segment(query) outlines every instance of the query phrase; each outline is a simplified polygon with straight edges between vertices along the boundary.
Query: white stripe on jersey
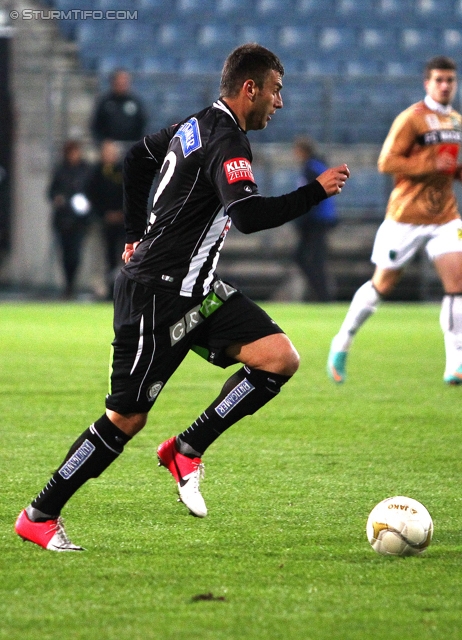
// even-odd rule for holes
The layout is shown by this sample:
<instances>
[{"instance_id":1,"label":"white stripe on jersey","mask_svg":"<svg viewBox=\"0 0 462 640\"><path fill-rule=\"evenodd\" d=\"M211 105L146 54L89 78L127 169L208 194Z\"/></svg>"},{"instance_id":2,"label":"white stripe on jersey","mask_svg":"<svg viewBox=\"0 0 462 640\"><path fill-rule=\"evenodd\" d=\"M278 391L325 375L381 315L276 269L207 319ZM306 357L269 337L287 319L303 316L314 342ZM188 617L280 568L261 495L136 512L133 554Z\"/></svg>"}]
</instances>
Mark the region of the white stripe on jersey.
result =
<instances>
[{"instance_id":1,"label":"white stripe on jersey","mask_svg":"<svg viewBox=\"0 0 462 640\"><path fill-rule=\"evenodd\" d=\"M152 307L153 311L152 316L152 341L153 339L151 358L140 384L137 396L137 401L139 400L144 382L152 364L154 357L156 349L156 342L154 333L155 327L155 319L156 301L156 297L154 294L153 298ZM143 327L144 325L144 318L143 320Z\"/></svg>"},{"instance_id":2,"label":"white stripe on jersey","mask_svg":"<svg viewBox=\"0 0 462 640\"><path fill-rule=\"evenodd\" d=\"M223 233L223 238L219 248L221 248L229 228L226 229L229 218L224 212L223 208L220 208L216 215L214 220L197 251L190 261L188 273L183 280L181 286L180 295L187 297L192 297L192 292L201 270L209 255L210 251ZM213 273L220 254L217 250L214 262L208 276L204 282L203 289L204 296L208 293L210 283L213 277Z\"/></svg>"},{"instance_id":3,"label":"white stripe on jersey","mask_svg":"<svg viewBox=\"0 0 462 640\"><path fill-rule=\"evenodd\" d=\"M137 352L132 368L130 372L130 375L132 375L137 365L142 353L144 341L143 333L144 331L144 315L142 315L140 320L139 339Z\"/></svg>"},{"instance_id":4,"label":"white stripe on jersey","mask_svg":"<svg viewBox=\"0 0 462 640\"><path fill-rule=\"evenodd\" d=\"M213 103L213 107L221 110L225 112L232 118L235 123L239 126L239 124L233 114L226 105L219 100Z\"/></svg>"},{"instance_id":5,"label":"white stripe on jersey","mask_svg":"<svg viewBox=\"0 0 462 640\"><path fill-rule=\"evenodd\" d=\"M203 292L206 296L210 289L210 285L214 277L215 272L218 261L220 256L220 252L223 246L227 234L227 230L223 235L221 242L218 247L218 249L214 257L211 268L207 277L205 278L203 286ZM228 231L231 225L229 224Z\"/></svg>"}]
</instances>

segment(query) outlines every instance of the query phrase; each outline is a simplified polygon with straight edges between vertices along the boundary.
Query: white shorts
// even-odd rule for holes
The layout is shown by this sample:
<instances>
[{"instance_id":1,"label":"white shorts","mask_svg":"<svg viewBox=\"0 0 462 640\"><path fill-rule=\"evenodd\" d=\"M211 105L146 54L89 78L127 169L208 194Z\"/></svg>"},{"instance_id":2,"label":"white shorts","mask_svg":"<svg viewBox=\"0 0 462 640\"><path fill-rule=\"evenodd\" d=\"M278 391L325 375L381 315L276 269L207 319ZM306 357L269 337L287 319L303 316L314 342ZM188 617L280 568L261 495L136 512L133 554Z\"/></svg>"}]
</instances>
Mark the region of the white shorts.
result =
<instances>
[{"instance_id":1,"label":"white shorts","mask_svg":"<svg viewBox=\"0 0 462 640\"><path fill-rule=\"evenodd\" d=\"M376 235L372 252L371 261L378 267L382 269L399 269L408 263L422 247L425 247L428 256L432 261L443 254L454 252L462 252L462 222L459 218L442 225L415 225L386 219L380 226Z\"/></svg>"}]
</instances>

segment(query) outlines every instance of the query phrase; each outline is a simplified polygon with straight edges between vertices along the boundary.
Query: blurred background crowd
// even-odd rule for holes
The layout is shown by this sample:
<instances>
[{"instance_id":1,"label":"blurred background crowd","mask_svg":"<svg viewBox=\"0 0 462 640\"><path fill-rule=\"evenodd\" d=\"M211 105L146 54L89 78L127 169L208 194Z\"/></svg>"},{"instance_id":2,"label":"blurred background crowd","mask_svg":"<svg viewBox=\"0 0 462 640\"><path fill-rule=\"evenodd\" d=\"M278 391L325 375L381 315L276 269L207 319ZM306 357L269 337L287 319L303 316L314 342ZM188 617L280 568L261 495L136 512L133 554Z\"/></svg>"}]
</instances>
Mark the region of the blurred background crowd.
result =
<instances>
[{"instance_id":1,"label":"blurred background crowd","mask_svg":"<svg viewBox=\"0 0 462 640\"><path fill-rule=\"evenodd\" d=\"M232 230L222 255L220 272L260 300L346 301L372 271L369 258L374 235L383 215L391 186L390 179L376 170L379 149L396 114L423 97L422 72L427 58L444 53L459 62L462 52L462 0L204 0L59 0L44 2L0 0L0 293L5 297L32 296L52 298L109 299L123 244L121 163L128 146L143 135L173 123L211 103L217 96L223 58L237 45L254 40L278 53L286 69L283 92L284 106L264 131L249 133L254 153L254 175L264 196L293 190L323 163L349 162L351 177L326 225L318 218L308 231L295 224L245 237ZM418 256L393 295L400 300L430 300L441 297L440 285L424 255ZM303 256L301 240L314 250ZM459 95L453 107L460 109Z\"/></svg>"}]
</instances>

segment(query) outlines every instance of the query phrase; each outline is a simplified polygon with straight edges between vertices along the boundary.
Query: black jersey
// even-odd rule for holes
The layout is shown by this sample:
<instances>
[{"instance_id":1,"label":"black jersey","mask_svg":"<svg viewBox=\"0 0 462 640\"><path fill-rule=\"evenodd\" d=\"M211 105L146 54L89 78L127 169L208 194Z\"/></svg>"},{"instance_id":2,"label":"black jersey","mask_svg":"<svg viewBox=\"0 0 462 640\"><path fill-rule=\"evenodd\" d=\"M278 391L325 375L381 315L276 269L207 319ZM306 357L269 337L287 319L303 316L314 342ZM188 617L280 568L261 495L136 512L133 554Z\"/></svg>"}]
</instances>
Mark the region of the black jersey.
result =
<instances>
[{"instance_id":1,"label":"black jersey","mask_svg":"<svg viewBox=\"0 0 462 640\"><path fill-rule=\"evenodd\" d=\"M251 169L252 154L248 138L239 126L233 114L222 101L217 101L214 105L191 117L180 125L144 138L144 152L152 155L151 171L162 161L158 185L154 198L151 216L141 242L130 261L124 268L128 276L147 285L160 285L172 287L184 296L207 295L212 281L219 253L231 224L227 209L237 201L251 197L258 193Z\"/></svg>"},{"instance_id":2,"label":"black jersey","mask_svg":"<svg viewBox=\"0 0 462 640\"><path fill-rule=\"evenodd\" d=\"M146 137L131 149L124 162L124 207L126 220L127 242L141 241L128 264L123 269L127 276L147 286L169 288L184 296L203 296L209 292L222 246L230 227L233 212L238 211L244 220L253 218L247 232L279 225L307 211L310 206L325 198L326 194L321 185L317 182L290 194L276 198L264 198L260 195L252 173L252 153L246 133L241 129L235 116L223 100L218 100L214 104L177 125ZM159 180L150 217L146 228L146 205L153 178L160 169ZM254 202L250 211L242 206Z\"/></svg>"}]
</instances>

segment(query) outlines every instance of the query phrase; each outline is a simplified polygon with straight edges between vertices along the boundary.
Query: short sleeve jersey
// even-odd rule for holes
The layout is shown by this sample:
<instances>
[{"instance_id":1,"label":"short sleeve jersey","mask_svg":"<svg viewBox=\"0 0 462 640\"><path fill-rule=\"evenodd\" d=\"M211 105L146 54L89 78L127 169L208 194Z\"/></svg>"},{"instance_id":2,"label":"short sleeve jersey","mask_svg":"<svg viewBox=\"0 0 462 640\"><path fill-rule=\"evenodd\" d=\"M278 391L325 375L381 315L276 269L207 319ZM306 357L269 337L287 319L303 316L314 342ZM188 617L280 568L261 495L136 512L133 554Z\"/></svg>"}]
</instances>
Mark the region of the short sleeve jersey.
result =
<instances>
[{"instance_id":1,"label":"short sleeve jersey","mask_svg":"<svg viewBox=\"0 0 462 640\"><path fill-rule=\"evenodd\" d=\"M219 100L210 107L187 119L179 125L144 139L146 148L159 163L159 151L163 156L150 218L141 242L130 261L123 269L127 276L148 286L167 288L184 296L203 296L209 292L222 246L231 225L228 210L234 203L260 195L252 173L252 154L247 135L239 126L234 115L224 102Z\"/></svg>"},{"instance_id":2,"label":"short sleeve jersey","mask_svg":"<svg viewBox=\"0 0 462 640\"><path fill-rule=\"evenodd\" d=\"M411 106L397 116L382 147L378 163L380 170L395 174L395 185L388 202L386 218L413 224L442 224L459 217L457 203L453 188L453 173L442 173L435 170L436 155L443 153L451 153L456 162L462 140L462 116L453 110L447 115L431 110L423 100ZM401 162L403 158L408 159L407 166L409 170L403 170Z\"/></svg>"}]
</instances>

